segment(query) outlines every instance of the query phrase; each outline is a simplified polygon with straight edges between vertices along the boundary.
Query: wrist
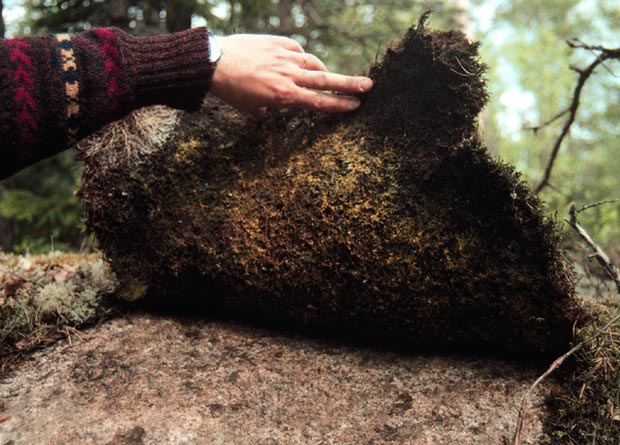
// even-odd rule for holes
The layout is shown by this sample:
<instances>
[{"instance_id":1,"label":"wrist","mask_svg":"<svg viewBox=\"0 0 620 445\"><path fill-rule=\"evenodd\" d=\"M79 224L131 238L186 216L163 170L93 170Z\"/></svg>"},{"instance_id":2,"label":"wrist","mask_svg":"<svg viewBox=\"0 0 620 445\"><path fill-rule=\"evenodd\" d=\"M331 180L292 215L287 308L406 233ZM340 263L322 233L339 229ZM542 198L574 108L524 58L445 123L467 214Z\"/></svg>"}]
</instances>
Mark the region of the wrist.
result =
<instances>
[{"instance_id":1,"label":"wrist","mask_svg":"<svg viewBox=\"0 0 620 445\"><path fill-rule=\"evenodd\" d=\"M215 53L211 54L212 48L210 45L209 63L213 68L213 74L210 92L221 99L226 100L227 92L230 88L228 84L230 81L230 73L226 74L230 57L230 53L226 50L226 37L215 37L216 46ZM210 61L215 58L215 63Z\"/></svg>"}]
</instances>

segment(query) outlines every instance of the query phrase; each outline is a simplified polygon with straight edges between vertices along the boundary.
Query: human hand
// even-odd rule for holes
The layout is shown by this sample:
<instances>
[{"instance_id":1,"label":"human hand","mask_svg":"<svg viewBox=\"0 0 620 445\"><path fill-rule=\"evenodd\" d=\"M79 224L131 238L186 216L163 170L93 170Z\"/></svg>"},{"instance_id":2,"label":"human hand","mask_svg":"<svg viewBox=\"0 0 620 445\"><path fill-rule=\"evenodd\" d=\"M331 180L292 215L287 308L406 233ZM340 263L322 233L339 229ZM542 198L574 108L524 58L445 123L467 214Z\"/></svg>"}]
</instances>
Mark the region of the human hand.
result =
<instances>
[{"instance_id":1,"label":"human hand","mask_svg":"<svg viewBox=\"0 0 620 445\"><path fill-rule=\"evenodd\" d=\"M358 76L346 76L329 72L325 66L316 56L305 53L301 45L294 40L279 36L239 34L218 38L222 51L222 55L215 70L211 90L213 94L239 110L247 112L258 118L264 117L267 107L283 108L288 107L303 108L328 112L341 112L354 110L360 106L360 99L349 95L365 93L373 87L372 79ZM344 92L347 96L331 94Z\"/></svg>"}]
</instances>

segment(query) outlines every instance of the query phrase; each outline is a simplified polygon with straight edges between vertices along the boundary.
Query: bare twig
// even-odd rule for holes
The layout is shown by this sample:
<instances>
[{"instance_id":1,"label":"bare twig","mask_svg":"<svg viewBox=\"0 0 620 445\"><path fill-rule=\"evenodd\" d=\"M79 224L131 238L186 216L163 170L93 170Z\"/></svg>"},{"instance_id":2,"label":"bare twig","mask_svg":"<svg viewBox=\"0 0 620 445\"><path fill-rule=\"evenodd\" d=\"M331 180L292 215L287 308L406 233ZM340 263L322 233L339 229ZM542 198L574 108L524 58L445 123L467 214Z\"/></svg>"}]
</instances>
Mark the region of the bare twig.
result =
<instances>
[{"instance_id":1,"label":"bare twig","mask_svg":"<svg viewBox=\"0 0 620 445\"><path fill-rule=\"evenodd\" d=\"M599 52L614 52L618 50L615 49L606 48L602 46L598 45L590 45L586 44L579 39L574 39L567 41L568 45L572 48L584 49L588 51L594 55L598 58L600 57ZM601 61L601 65L614 77L618 77L606 64Z\"/></svg>"},{"instance_id":2,"label":"bare twig","mask_svg":"<svg viewBox=\"0 0 620 445\"><path fill-rule=\"evenodd\" d=\"M601 45L596 45L588 44L577 38L573 38L568 40L567 39L567 43L571 48L578 49L584 49L592 51L597 51L601 52L614 53L619 51L620 49L616 48L611 48L605 47Z\"/></svg>"},{"instance_id":3,"label":"bare twig","mask_svg":"<svg viewBox=\"0 0 620 445\"><path fill-rule=\"evenodd\" d=\"M536 134L541 130L546 127L550 125L554 122L562 117L570 111L569 109L564 109L564 110L560 112L547 121L546 121L535 126L524 127L524 129L533 131L535 135Z\"/></svg>"},{"instance_id":4,"label":"bare twig","mask_svg":"<svg viewBox=\"0 0 620 445\"><path fill-rule=\"evenodd\" d=\"M616 203L620 202L620 198L615 199L605 200L600 201L584 206L574 212L578 214L585 210L602 205L610 203Z\"/></svg>"},{"instance_id":5,"label":"bare twig","mask_svg":"<svg viewBox=\"0 0 620 445\"><path fill-rule=\"evenodd\" d=\"M620 60L620 48L616 48L612 49L597 45L588 45L577 39L566 41L570 47L576 49L585 49L594 53L596 57L586 68L582 69L570 67L579 74L577 83L574 89L571 102L569 106L549 120L536 126L529 127L535 134L543 128L558 120L560 118L568 114L560 133L552 148L551 154L542 179L536 188L536 192L538 193L548 186L550 177L558 154L562 144L569 132L575 120L583 88L587 81L598 66L602 64L608 71L612 71L603 63L607 60L611 59Z\"/></svg>"},{"instance_id":6,"label":"bare twig","mask_svg":"<svg viewBox=\"0 0 620 445\"><path fill-rule=\"evenodd\" d=\"M620 320L620 314L618 314L602 328L586 339L580 342L566 353L555 360L544 373L540 375L532 385L527 390L522 400L520 408L512 444L517 445L522 445L522 431L525 414L527 410L527 404L533 391L542 381L563 364L565 360L602 335L612 326ZM577 214L582 211L600 205L611 202L618 202L620 199L601 201L583 207L577 210L575 203L571 204L569 212L569 219L565 220L568 224L576 230L580 236L590 247L594 252L593 256L603 267L606 272L614 281L619 295L620 295L620 272L611 262L609 258L605 253L592 239L583 228L579 224L577 220Z\"/></svg>"},{"instance_id":7,"label":"bare twig","mask_svg":"<svg viewBox=\"0 0 620 445\"><path fill-rule=\"evenodd\" d=\"M574 203L572 204L569 212L570 218L565 220L572 228L576 230L579 235L590 247L593 251L592 257L596 259L603 268L607 274L615 283L618 292L620 295L620 272L617 267L614 266L607 255L593 240L577 220L577 214L585 209L594 207L596 204L601 205L604 201L581 208L578 212ZM607 202L613 202L611 199Z\"/></svg>"}]
</instances>

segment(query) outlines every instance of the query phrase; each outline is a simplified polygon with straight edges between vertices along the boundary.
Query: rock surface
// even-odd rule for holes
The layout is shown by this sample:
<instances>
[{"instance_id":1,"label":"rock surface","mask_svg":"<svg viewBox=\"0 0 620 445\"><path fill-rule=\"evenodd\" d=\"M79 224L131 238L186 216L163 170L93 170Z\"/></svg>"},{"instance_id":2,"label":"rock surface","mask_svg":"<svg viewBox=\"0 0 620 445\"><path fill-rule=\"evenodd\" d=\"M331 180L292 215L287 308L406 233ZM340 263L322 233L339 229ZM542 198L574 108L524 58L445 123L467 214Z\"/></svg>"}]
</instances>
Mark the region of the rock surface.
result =
<instances>
[{"instance_id":1,"label":"rock surface","mask_svg":"<svg viewBox=\"0 0 620 445\"><path fill-rule=\"evenodd\" d=\"M302 337L229 322L163 317L150 314L131 314L86 331L83 340L61 343L33 355L0 385L0 429L0 444L370 444L500 444L513 433L519 400L538 372L519 364L493 359L383 351L378 347L353 345L349 342ZM542 411L532 408L526 421L526 443L538 443L542 437ZM533 407L541 407L545 395L539 391L532 399Z\"/></svg>"}]
</instances>

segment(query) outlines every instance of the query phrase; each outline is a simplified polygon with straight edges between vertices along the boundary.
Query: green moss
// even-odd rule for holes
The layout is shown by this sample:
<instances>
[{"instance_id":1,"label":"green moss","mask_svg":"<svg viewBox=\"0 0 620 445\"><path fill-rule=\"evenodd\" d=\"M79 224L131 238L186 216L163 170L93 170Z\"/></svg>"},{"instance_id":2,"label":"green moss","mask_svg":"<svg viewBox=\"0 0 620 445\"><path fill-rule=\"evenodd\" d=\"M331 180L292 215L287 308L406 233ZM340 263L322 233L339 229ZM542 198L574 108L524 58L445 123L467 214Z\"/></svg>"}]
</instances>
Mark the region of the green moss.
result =
<instances>
[{"instance_id":1,"label":"green moss","mask_svg":"<svg viewBox=\"0 0 620 445\"><path fill-rule=\"evenodd\" d=\"M186 116L169 142L144 159L119 158L112 169L100 155L88 156L80 194L88 213L88 227L95 232L120 279L125 283L140 282L148 286L149 296L177 302L183 296L205 306L275 320L348 330L433 348L454 348L551 358L566 350L571 340L573 324L585 317L575 297L571 270L561 256L557 224L544 216L542 204L512 168L491 158L478 138L476 118L488 98L476 47L457 32L437 33L420 27L410 29L402 41L391 45L383 61L369 70L376 84L357 112L338 116L296 111L272 111L264 122L254 122L211 97L198 115Z\"/></svg>"}]
</instances>

